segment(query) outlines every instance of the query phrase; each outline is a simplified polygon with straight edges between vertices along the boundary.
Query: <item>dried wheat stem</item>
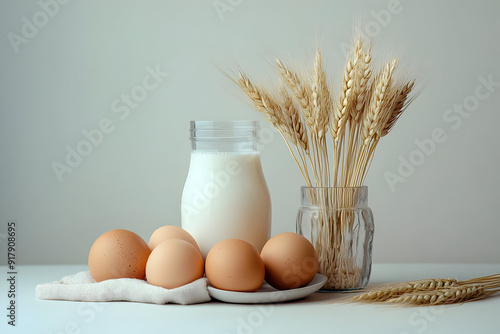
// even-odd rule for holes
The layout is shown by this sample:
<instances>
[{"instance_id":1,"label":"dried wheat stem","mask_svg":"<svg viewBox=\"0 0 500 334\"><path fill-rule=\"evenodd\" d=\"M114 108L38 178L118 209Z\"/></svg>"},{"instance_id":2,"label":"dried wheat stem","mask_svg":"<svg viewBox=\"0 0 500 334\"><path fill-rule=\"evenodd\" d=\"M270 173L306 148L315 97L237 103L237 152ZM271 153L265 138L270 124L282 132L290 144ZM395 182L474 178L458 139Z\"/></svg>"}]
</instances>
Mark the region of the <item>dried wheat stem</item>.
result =
<instances>
[{"instance_id":1,"label":"dried wheat stem","mask_svg":"<svg viewBox=\"0 0 500 334\"><path fill-rule=\"evenodd\" d=\"M350 113L351 113L349 131L349 138L347 144L343 178L344 179L343 184L347 186L356 186L360 184L354 183L352 177L354 168L355 158L358 152L359 146L359 129L361 125L359 121L362 117L366 101L369 95L369 83L371 75L370 62L371 64L371 46L365 49L361 40L358 38L354 52L355 54L356 64L354 72L354 76L353 93L355 101L355 105L351 108Z\"/></svg>"},{"instance_id":2,"label":"dried wheat stem","mask_svg":"<svg viewBox=\"0 0 500 334\"><path fill-rule=\"evenodd\" d=\"M333 114L330 118L330 132L332 136L334 150L333 151L334 176L333 185L336 186L342 186L343 182L342 173L339 184L338 172L344 164L343 162L345 157L344 142L343 138L344 136L346 125L351 117L351 110L355 109L356 101L353 88L355 74L359 60L358 51L361 47L361 43L358 42L354 54L349 56L342 80L338 103L336 105L333 110Z\"/></svg>"},{"instance_id":3,"label":"dried wheat stem","mask_svg":"<svg viewBox=\"0 0 500 334\"><path fill-rule=\"evenodd\" d=\"M327 81L326 74L323 67L321 53L319 49L316 55L312 77L312 88L313 106L315 121L315 126L318 138L317 140L319 148L318 156L320 180L322 186L329 186L330 180L328 152L326 146L325 136L328 131L329 118L332 105L330 89L328 86Z\"/></svg>"},{"instance_id":4,"label":"dried wheat stem","mask_svg":"<svg viewBox=\"0 0 500 334\"><path fill-rule=\"evenodd\" d=\"M280 130L281 129L277 129L280 133L284 140L287 147L295 162L298 167L300 172L304 179L308 187L312 186L311 182L308 175L307 170L304 171L301 166L301 165L298 161L292 149L289 144L284 135ZM303 159L301 159L304 166L307 168L307 165L305 164Z\"/></svg>"},{"instance_id":5,"label":"dried wheat stem","mask_svg":"<svg viewBox=\"0 0 500 334\"><path fill-rule=\"evenodd\" d=\"M496 275L492 275L476 278L471 279L458 282L461 284L479 284L483 285L486 289L495 289L500 288L500 274L494 274Z\"/></svg>"}]
</instances>

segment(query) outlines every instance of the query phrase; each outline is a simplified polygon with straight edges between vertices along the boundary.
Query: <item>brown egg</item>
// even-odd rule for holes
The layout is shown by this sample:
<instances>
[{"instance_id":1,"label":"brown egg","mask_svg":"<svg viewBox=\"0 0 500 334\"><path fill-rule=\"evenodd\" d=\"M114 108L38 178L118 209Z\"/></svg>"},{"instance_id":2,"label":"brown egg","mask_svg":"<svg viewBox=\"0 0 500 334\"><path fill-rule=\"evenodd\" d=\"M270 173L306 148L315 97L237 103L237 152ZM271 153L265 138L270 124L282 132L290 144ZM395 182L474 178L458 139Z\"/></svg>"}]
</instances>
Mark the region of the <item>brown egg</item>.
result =
<instances>
[{"instance_id":1,"label":"brown egg","mask_svg":"<svg viewBox=\"0 0 500 334\"><path fill-rule=\"evenodd\" d=\"M184 240L176 239L171 239L158 244L151 253L146 266L146 274L148 283L169 289L176 288L192 282L203 277L204 271L204 263L200 252L190 243Z\"/></svg>"},{"instance_id":2,"label":"brown egg","mask_svg":"<svg viewBox=\"0 0 500 334\"><path fill-rule=\"evenodd\" d=\"M287 232L276 235L267 241L261 252L261 256L265 265L265 278L266 282L275 288L282 290L302 287L310 283L315 276L318 270L318 263L316 251L311 243L304 237L296 233Z\"/></svg>"},{"instance_id":3,"label":"brown egg","mask_svg":"<svg viewBox=\"0 0 500 334\"><path fill-rule=\"evenodd\" d=\"M190 243L199 251L201 251L197 243L193 237L186 231L180 227L171 225L167 225L159 228L154 231L150 238L149 242L149 246L152 251L156 246L164 241L172 239L177 239L184 240Z\"/></svg>"},{"instance_id":4,"label":"brown egg","mask_svg":"<svg viewBox=\"0 0 500 334\"><path fill-rule=\"evenodd\" d=\"M219 242L213 246L207 255L205 265L206 275L212 286L219 289L232 291L251 292L255 291L260 288L264 280L265 271L263 262L259 254L253 246L245 241L237 239L228 239Z\"/></svg>"},{"instance_id":5,"label":"brown egg","mask_svg":"<svg viewBox=\"0 0 500 334\"><path fill-rule=\"evenodd\" d=\"M128 278L145 279L145 270L147 261L151 251L145 241L139 236L131 231L120 229L114 229L103 234L95 241L90 250L88 258L88 263L90 272L93 278L98 282L110 279L123 278Z\"/></svg>"}]
</instances>

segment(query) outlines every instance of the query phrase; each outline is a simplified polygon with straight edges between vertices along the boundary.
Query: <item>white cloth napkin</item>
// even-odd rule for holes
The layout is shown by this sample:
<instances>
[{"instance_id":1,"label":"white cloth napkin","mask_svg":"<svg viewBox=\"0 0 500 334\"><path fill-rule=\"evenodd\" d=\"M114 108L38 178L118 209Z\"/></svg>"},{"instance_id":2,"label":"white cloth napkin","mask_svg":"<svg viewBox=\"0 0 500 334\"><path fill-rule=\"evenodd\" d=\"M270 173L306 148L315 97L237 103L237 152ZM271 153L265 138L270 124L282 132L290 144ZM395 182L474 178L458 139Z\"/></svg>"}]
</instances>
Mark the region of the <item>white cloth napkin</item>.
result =
<instances>
[{"instance_id":1,"label":"white cloth napkin","mask_svg":"<svg viewBox=\"0 0 500 334\"><path fill-rule=\"evenodd\" d=\"M108 280L100 282L95 282L89 271L84 271L76 274L63 277L60 281L57 281L36 285L36 295L37 299L50 300L83 301L92 302L125 301L161 304L173 303L182 304L192 304L206 302L211 300L207 287L208 281L205 277L183 286L173 289L167 289L160 287L154 286L142 280L125 278Z\"/></svg>"}]
</instances>

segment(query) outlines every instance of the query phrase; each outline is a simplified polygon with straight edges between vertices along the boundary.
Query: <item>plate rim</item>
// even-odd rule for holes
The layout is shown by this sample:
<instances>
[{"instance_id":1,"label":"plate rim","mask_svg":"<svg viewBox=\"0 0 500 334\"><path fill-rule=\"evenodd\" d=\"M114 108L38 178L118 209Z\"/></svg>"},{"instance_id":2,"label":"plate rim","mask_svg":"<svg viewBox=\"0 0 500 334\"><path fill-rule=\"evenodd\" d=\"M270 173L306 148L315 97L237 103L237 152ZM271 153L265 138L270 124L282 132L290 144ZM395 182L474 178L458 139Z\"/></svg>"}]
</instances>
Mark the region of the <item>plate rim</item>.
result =
<instances>
[{"instance_id":1,"label":"plate rim","mask_svg":"<svg viewBox=\"0 0 500 334\"><path fill-rule=\"evenodd\" d=\"M327 279L327 277L321 274L317 273L311 282L307 285L299 288L286 290L282 290L247 292L241 292L224 290L213 287L209 283L208 288L210 296L215 299L223 302L232 303L248 304L271 303L277 303L299 299L303 298L319 290L323 286ZM284 298L272 298L275 297L284 297ZM313 282L318 279L320 281Z\"/></svg>"}]
</instances>

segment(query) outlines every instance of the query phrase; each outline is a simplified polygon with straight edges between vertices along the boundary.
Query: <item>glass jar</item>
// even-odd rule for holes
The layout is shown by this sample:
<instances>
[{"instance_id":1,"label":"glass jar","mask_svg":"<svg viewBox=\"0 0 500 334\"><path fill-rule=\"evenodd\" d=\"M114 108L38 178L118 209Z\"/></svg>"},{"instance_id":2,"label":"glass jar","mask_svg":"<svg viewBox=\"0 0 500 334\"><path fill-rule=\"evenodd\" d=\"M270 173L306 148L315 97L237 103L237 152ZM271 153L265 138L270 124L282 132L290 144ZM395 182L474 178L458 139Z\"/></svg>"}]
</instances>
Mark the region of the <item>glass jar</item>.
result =
<instances>
[{"instance_id":1,"label":"glass jar","mask_svg":"<svg viewBox=\"0 0 500 334\"><path fill-rule=\"evenodd\" d=\"M261 166L260 153L257 148L259 123L255 121L228 121L224 122L208 121L192 121L190 126L192 149L190 165L182 196L181 207L182 227L194 237L199 245L204 259L213 245L219 241L232 238L242 239L253 245L259 252L269 238L271 223L271 205L270 196Z\"/></svg>"},{"instance_id":2,"label":"glass jar","mask_svg":"<svg viewBox=\"0 0 500 334\"><path fill-rule=\"evenodd\" d=\"M310 240L314 246L318 255L319 267L319 273L326 276L327 280L321 291L354 290L364 288L368 283L371 271L372 257L372 246L374 230L374 224L372 211L367 205L368 189L365 185L360 187L301 187L301 205L297 217L297 232Z\"/></svg>"}]
</instances>

